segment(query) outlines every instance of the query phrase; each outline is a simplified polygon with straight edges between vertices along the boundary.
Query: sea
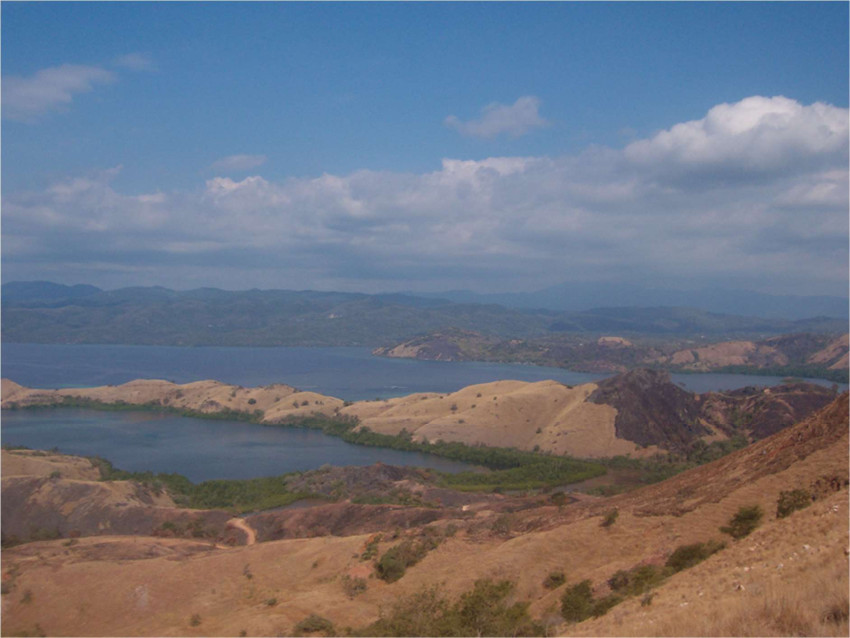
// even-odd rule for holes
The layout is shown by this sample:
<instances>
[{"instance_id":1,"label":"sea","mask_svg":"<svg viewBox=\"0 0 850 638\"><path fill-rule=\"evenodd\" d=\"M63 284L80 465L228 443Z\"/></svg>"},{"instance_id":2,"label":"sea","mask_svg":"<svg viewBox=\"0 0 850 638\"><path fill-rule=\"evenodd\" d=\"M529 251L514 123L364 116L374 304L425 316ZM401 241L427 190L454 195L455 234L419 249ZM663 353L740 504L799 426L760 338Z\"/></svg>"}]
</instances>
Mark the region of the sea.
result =
<instances>
[{"instance_id":1,"label":"sea","mask_svg":"<svg viewBox=\"0 0 850 638\"><path fill-rule=\"evenodd\" d=\"M36 344L2 344L0 375L24 386L38 388L60 388L116 385L140 378L163 379L178 383L210 379L247 387L280 383L352 401L400 396L417 392L452 392L469 385L505 379L536 381L551 379L570 385L592 382L605 376L549 367L514 364L427 361L374 357L368 348L347 347L315 348L194 347ZM37 449L57 449L63 453L102 456L121 469L133 471L178 472L195 481L260 477L313 469L325 465L370 465L376 462L425 467L452 472L470 468L466 465L425 454L356 446L312 430L264 426L242 422L212 421L145 412L114 412L68 409L3 411L0 423L0 443L9 446L21 445ZM727 374L673 374L672 381L693 392L733 389L746 386L770 386L782 383L782 377ZM830 381L811 380L830 387Z\"/></svg>"}]
</instances>

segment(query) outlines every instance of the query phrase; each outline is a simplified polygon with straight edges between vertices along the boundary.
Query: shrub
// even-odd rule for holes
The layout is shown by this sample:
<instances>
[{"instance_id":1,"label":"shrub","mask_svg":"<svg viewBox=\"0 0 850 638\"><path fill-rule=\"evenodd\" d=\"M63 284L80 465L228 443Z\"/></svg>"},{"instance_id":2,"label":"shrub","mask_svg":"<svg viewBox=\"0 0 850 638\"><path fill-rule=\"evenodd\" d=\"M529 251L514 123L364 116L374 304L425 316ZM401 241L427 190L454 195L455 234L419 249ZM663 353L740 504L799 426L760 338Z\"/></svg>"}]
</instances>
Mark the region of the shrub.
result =
<instances>
[{"instance_id":1,"label":"shrub","mask_svg":"<svg viewBox=\"0 0 850 638\"><path fill-rule=\"evenodd\" d=\"M786 517L795 511L808 507L812 502L812 496L807 490L801 489L796 489L789 491L781 491L777 503L776 518L782 518Z\"/></svg>"},{"instance_id":2,"label":"shrub","mask_svg":"<svg viewBox=\"0 0 850 638\"><path fill-rule=\"evenodd\" d=\"M502 514L495 519L491 527L492 531L498 535L505 536L509 535L512 527L512 517L508 514Z\"/></svg>"},{"instance_id":3,"label":"shrub","mask_svg":"<svg viewBox=\"0 0 850 638\"><path fill-rule=\"evenodd\" d=\"M196 613L191 616L189 623L190 626L195 627L200 625L201 623L201 617L200 615Z\"/></svg>"},{"instance_id":4,"label":"shrub","mask_svg":"<svg viewBox=\"0 0 850 638\"><path fill-rule=\"evenodd\" d=\"M757 504L752 506L742 506L729 522L729 526L724 526L720 528L721 532L731 535L734 539L739 539L747 536L758 527L763 517L763 510Z\"/></svg>"},{"instance_id":5,"label":"shrub","mask_svg":"<svg viewBox=\"0 0 850 638\"><path fill-rule=\"evenodd\" d=\"M513 583L506 581L495 582L488 579L476 581L472 590L465 593L453 603L440 595L438 587L431 587L396 602L388 614L382 614L378 621L358 631L354 635L379 636L543 636L544 628L531 621L527 602L516 602L510 605L506 600L513 589Z\"/></svg>"},{"instance_id":6,"label":"shrub","mask_svg":"<svg viewBox=\"0 0 850 638\"><path fill-rule=\"evenodd\" d=\"M624 595L636 595L644 593L661 582L665 576L662 570L653 565L642 565L629 570L621 570L616 573L607 581L612 590Z\"/></svg>"},{"instance_id":7,"label":"shrub","mask_svg":"<svg viewBox=\"0 0 850 638\"><path fill-rule=\"evenodd\" d=\"M376 534L368 540L364 548L364 552L360 555L361 560L369 560L373 558L377 555L378 545L381 539L381 534Z\"/></svg>"},{"instance_id":8,"label":"shrub","mask_svg":"<svg viewBox=\"0 0 850 638\"><path fill-rule=\"evenodd\" d=\"M293 635L298 636L305 634L321 633L327 636L332 636L336 633L333 623L326 618L315 614L311 614L295 625Z\"/></svg>"},{"instance_id":9,"label":"shrub","mask_svg":"<svg viewBox=\"0 0 850 638\"><path fill-rule=\"evenodd\" d=\"M577 584L567 588L561 598L561 611L563 618L569 622L579 622L591 616L593 612L593 596L590 580L584 580Z\"/></svg>"},{"instance_id":10,"label":"shrub","mask_svg":"<svg viewBox=\"0 0 850 638\"><path fill-rule=\"evenodd\" d=\"M612 526L617 519L619 514L617 509L613 509L607 513L599 525L606 528Z\"/></svg>"},{"instance_id":11,"label":"shrub","mask_svg":"<svg viewBox=\"0 0 850 638\"><path fill-rule=\"evenodd\" d=\"M546 589L550 589L550 590L558 588L566 582L565 575L563 571L556 571L554 572L550 572L544 580L543 585Z\"/></svg>"},{"instance_id":12,"label":"shrub","mask_svg":"<svg viewBox=\"0 0 850 638\"><path fill-rule=\"evenodd\" d=\"M358 595L367 590L367 583L364 578L356 577L353 578L347 574L345 574L342 579L343 590L350 599L354 599Z\"/></svg>"},{"instance_id":13,"label":"shrub","mask_svg":"<svg viewBox=\"0 0 850 638\"><path fill-rule=\"evenodd\" d=\"M680 546L675 549L666 562L666 566L673 570L675 573L691 567L706 559L713 554L725 547L725 543L714 541L709 541L705 543L698 543Z\"/></svg>"},{"instance_id":14,"label":"shrub","mask_svg":"<svg viewBox=\"0 0 850 638\"><path fill-rule=\"evenodd\" d=\"M406 568L415 564L423 558L429 550L434 548L440 541L435 538L429 538L417 543L408 539L386 551L378 562L377 569L379 577L389 583L397 581L404 575Z\"/></svg>"},{"instance_id":15,"label":"shrub","mask_svg":"<svg viewBox=\"0 0 850 638\"><path fill-rule=\"evenodd\" d=\"M257 403L256 399L255 398L251 398L246 402L250 405L253 405Z\"/></svg>"},{"instance_id":16,"label":"shrub","mask_svg":"<svg viewBox=\"0 0 850 638\"><path fill-rule=\"evenodd\" d=\"M615 594L609 594L609 595L601 599L594 601L590 612L593 617L599 617L604 615L613 607L622 602L622 597Z\"/></svg>"}]
</instances>

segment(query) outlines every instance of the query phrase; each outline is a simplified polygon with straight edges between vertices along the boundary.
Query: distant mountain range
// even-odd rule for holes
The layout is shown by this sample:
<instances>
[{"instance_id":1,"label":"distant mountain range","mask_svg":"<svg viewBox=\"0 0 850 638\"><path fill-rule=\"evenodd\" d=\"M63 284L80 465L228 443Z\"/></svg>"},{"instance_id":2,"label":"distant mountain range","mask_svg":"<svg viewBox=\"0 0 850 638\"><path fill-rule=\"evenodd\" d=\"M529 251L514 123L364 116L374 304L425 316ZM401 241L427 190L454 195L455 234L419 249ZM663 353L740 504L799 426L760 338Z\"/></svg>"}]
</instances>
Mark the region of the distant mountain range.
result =
<instances>
[{"instance_id":1,"label":"distant mountain range","mask_svg":"<svg viewBox=\"0 0 850 638\"><path fill-rule=\"evenodd\" d=\"M599 307L688 307L716 313L790 320L797 320L820 316L843 318L849 317L848 298L835 296L812 296L772 295L750 291L707 288L692 291L601 283L566 283L532 292L488 294L478 294L470 291L458 290L435 293L416 293L420 296L439 298L461 303L499 304L507 307L527 309L546 309L558 311L582 311Z\"/></svg>"},{"instance_id":2,"label":"distant mountain range","mask_svg":"<svg viewBox=\"0 0 850 638\"><path fill-rule=\"evenodd\" d=\"M210 287L180 292L160 287L134 287L107 291L88 285L66 286L50 282L12 282L2 285L2 340L8 342L176 345L281 346L387 346L426 332L454 328L502 338L526 338L557 333L743 336L763 338L772 335L798 332L845 333L847 320L823 317L794 320L728 315L681 307L615 307L569 312L546 309L511 308L495 304L471 303L402 294L379 294L278 290L226 291Z\"/></svg>"}]
</instances>

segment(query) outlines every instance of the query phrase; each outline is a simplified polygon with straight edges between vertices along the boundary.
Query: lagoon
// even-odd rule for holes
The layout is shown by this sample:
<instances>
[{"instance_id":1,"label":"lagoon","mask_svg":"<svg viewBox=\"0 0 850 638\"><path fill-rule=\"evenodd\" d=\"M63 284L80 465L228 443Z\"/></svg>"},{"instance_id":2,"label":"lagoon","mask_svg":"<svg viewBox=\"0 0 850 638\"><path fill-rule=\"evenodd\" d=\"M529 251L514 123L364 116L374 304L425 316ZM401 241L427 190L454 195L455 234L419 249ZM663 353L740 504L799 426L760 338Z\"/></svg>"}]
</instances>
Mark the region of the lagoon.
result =
<instances>
[{"instance_id":1,"label":"lagoon","mask_svg":"<svg viewBox=\"0 0 850 638\"><path fill-rule=\"evenodd\" d=\"M246 422L197 419L149 412L111 412L95 410L59 408L4 411L2 418L2 444L13 446L21 445L35 449L57 449L64 453L86 456L101 456L123 470L182 474L194 482L216 479L246 479L316 469L326 464L337 466L364 466L380 462L393 465L425 467L447 472L454 472L472 469L469 465L426 454L354 445L315 430L293 427L270 427Z\"/></svg>"}]
</instances>

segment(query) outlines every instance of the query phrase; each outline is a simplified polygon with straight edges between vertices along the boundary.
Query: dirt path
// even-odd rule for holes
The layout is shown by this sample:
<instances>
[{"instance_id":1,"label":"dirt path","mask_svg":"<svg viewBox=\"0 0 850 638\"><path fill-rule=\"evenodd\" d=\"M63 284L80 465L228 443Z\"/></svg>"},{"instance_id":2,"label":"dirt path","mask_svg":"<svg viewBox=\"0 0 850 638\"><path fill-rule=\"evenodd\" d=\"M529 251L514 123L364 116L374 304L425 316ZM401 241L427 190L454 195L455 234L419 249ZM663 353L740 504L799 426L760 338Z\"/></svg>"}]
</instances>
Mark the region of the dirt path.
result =
<instances>
[{"instance_id":1,"label":"dirt path","mask_svg":"<svg viewBox=\"0 0 850 638\"><path fill-rule=\"evenodd\" d=\"M256 541L256 533L254 529L248 525L246 521L242 518L237 517L227 521L227 526L236 528L244 532L247 536L246 545L253 545Z\"/></svg>"}]
</instances>

